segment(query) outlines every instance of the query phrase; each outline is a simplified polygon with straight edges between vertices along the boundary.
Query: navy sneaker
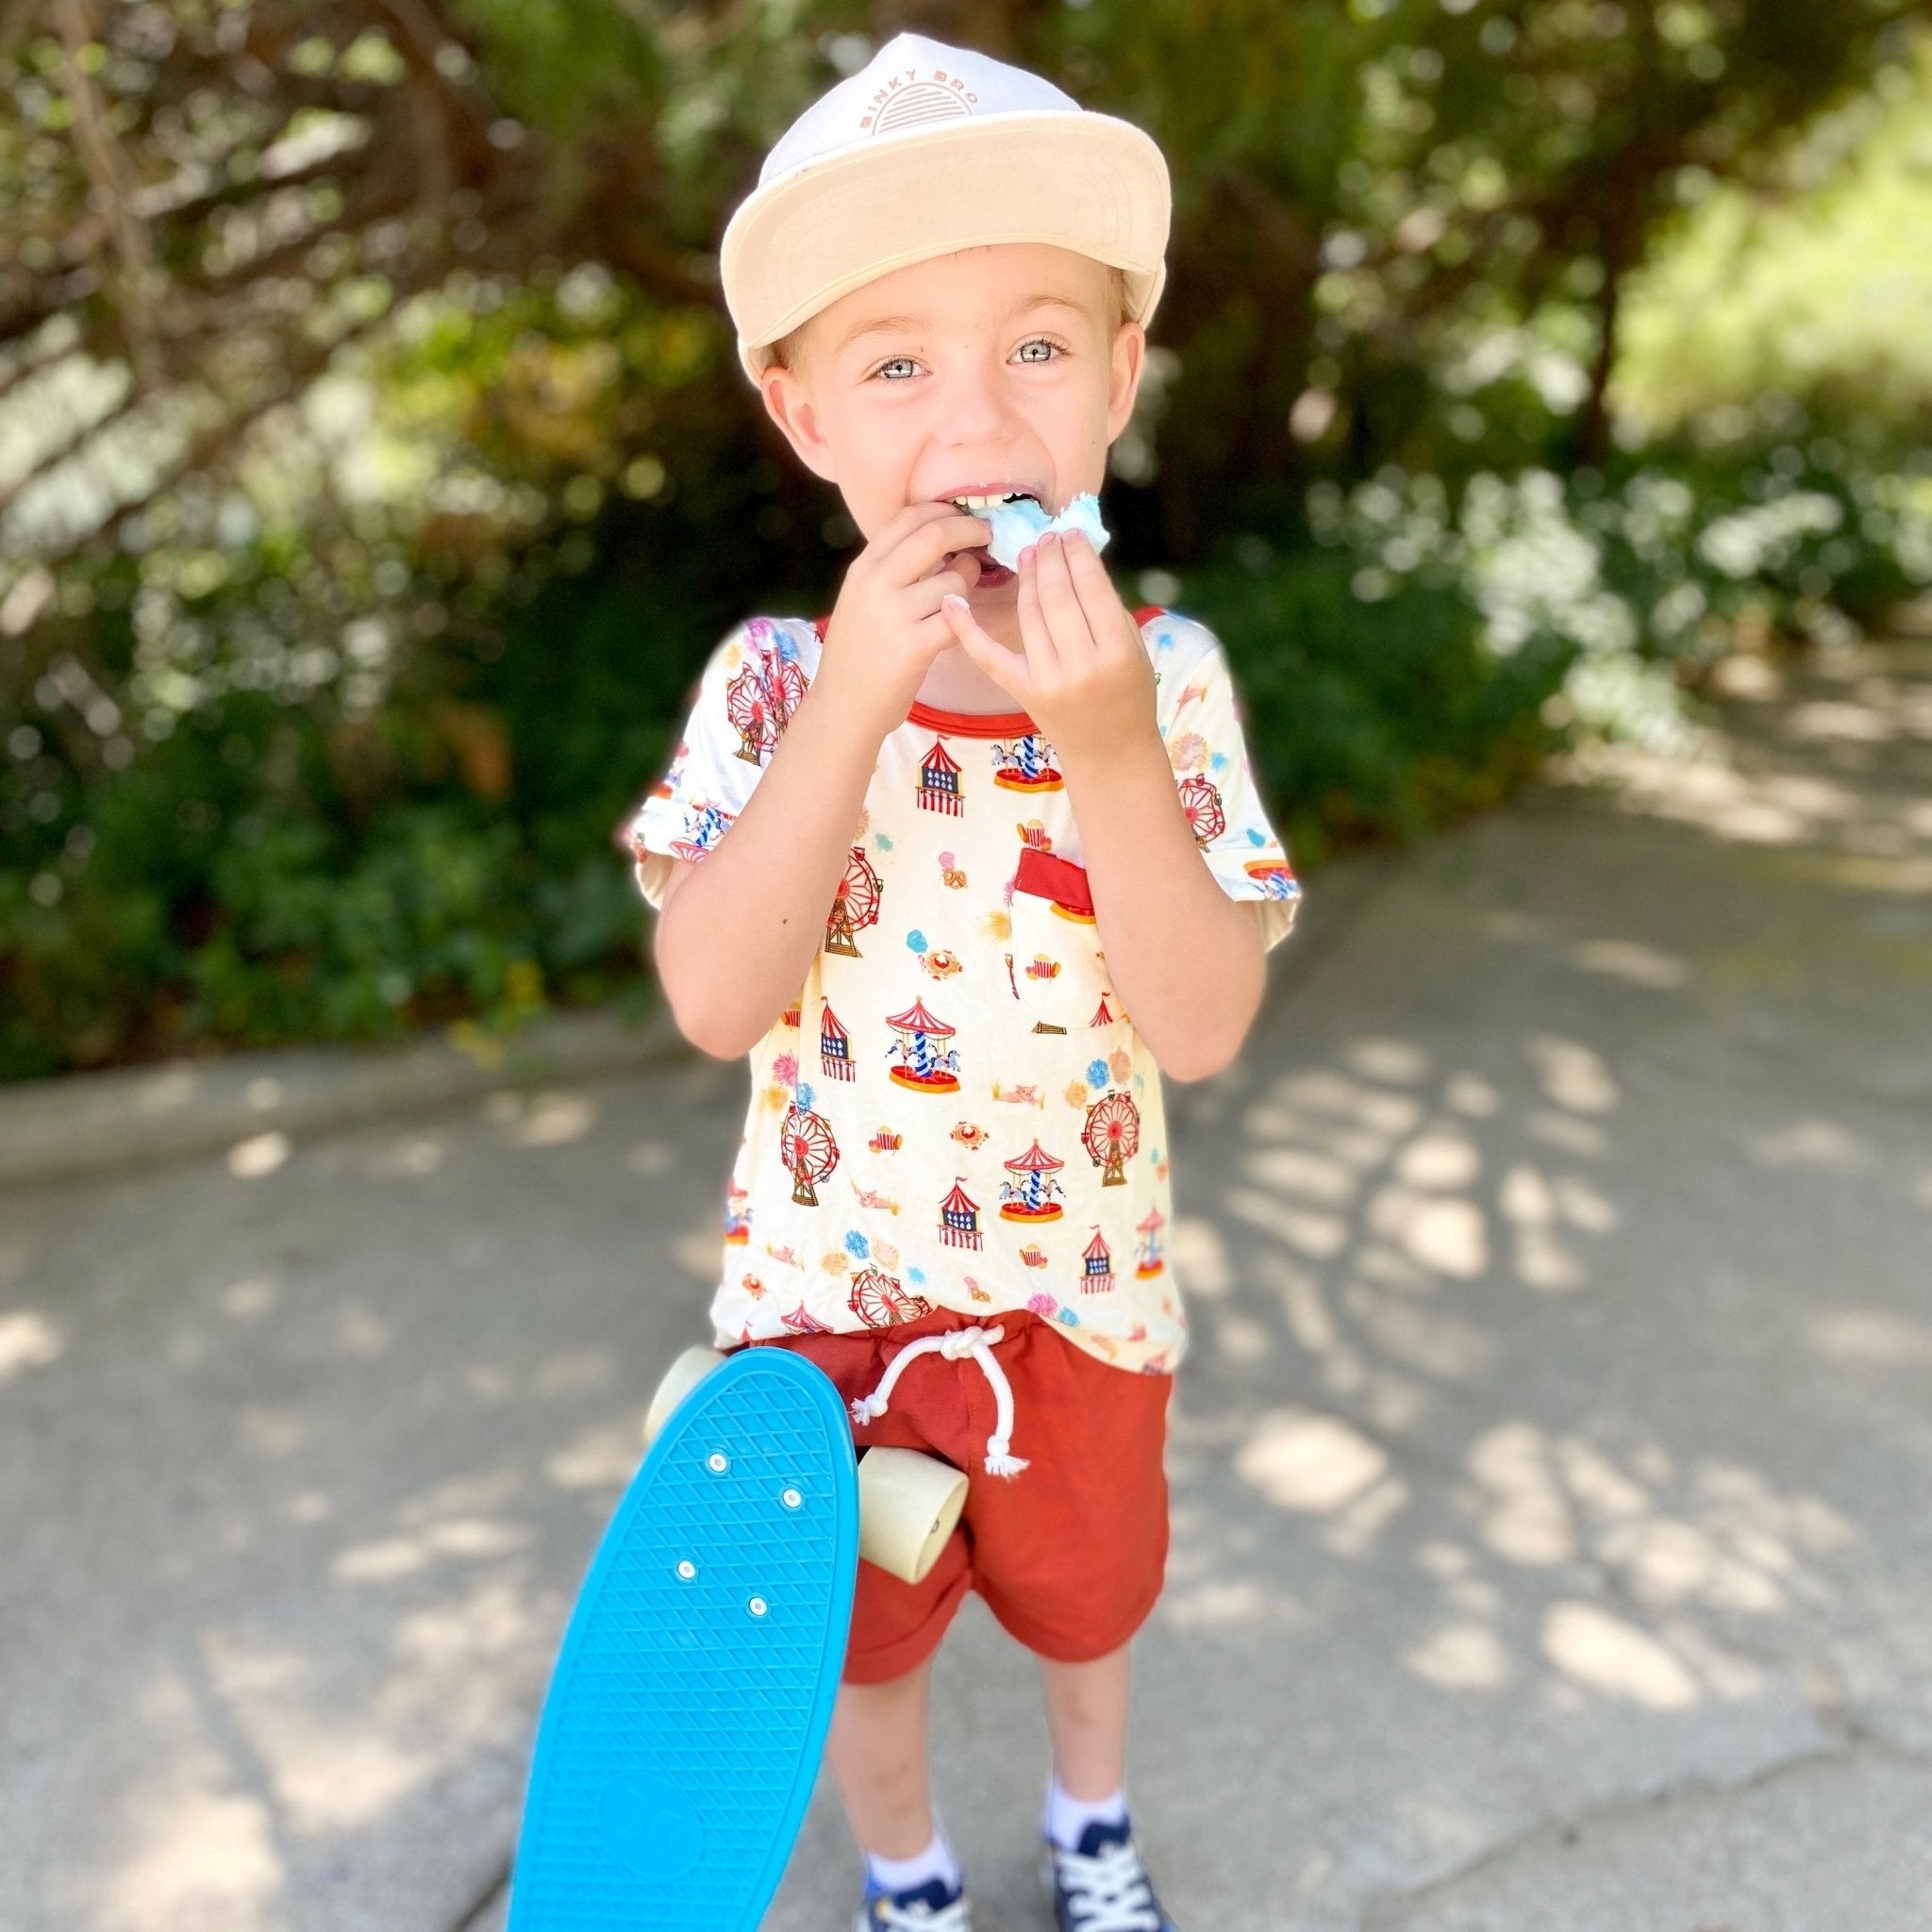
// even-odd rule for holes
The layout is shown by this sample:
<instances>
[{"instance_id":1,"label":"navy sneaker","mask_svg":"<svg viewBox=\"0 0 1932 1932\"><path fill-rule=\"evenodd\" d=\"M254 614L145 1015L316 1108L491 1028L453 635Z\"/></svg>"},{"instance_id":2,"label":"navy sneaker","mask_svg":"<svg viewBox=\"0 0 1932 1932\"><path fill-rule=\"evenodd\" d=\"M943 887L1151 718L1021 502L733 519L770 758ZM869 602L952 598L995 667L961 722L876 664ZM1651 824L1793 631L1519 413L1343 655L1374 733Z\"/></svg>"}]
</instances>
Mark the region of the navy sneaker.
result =
<instances>
[{"instance_id":1,"label":"navy sneaker","mask_svg":"<svg viewBox=\"0 0 1932 1932\"><path fill-rule=\"evenodd\" d=\"M1068 1852L1047 1838L1041 1868L1043 1882L1052 1894L1058 1932L1177 1932L1157 1899L1132 1836L1128 1820L1095 1821L1084 1827L1077 1852Z\"/></svg>"},{"instance_id":2,"label":"navy sneaker","mask_svg":"<svg viewBox=\"0 0 1932 1932\"><path fill-rule=\"evenodd\" d=\"M876 1887L868 1877L865 1896L854 1924L854 1932L972 1932L970 1906L963 1888L952 1890L940 1878L904 1891L891 1893Z\"/></svg>"}]
</instances>

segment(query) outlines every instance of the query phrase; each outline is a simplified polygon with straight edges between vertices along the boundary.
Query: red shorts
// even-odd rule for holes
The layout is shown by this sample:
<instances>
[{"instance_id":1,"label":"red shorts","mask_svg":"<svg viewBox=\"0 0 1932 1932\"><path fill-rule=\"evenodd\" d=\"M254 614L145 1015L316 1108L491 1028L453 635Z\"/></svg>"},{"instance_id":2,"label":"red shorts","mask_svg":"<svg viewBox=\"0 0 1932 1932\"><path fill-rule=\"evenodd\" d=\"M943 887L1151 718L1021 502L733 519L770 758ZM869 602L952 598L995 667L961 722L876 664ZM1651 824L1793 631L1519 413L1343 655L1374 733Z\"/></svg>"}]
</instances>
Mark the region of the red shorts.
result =
<instances>
[{"instance_id":1,"label":"red shorts","mask_svg":"<svg viewBox=\"0 0 1932 1932\"><path fill-rule=\"evenodd\" d=\"M1030 1310L980 1317L941 1310L880 1332L797 1336L750 1344L796 1348L826 1374L848 1404L874 1393L894 1357L920 1338L974 1326L1003 1331L990 1350L1013 1392L1010 1453L1029 1465L1016 1475L989 1475L984 1465L998 1419L995 1388L976 1357L924 1355L910 1361L890 1391L885 1412L853 1427L856 1445L908 1447L931 1453L969 1474L963 1516L924 1582L911 1586L866 1560L859 1563L843 1681L874 1684L901 1676L933 1655L969 1588L978 1591L998 1622L1027 1649L1058 1662L1086 1661L1108 1655L1127 1641L1150 1613L1161 1591L1169 1541L1164 1449L1172 1376L1118 1370L1075 1346Z\"/></svg>"}]
</instances>

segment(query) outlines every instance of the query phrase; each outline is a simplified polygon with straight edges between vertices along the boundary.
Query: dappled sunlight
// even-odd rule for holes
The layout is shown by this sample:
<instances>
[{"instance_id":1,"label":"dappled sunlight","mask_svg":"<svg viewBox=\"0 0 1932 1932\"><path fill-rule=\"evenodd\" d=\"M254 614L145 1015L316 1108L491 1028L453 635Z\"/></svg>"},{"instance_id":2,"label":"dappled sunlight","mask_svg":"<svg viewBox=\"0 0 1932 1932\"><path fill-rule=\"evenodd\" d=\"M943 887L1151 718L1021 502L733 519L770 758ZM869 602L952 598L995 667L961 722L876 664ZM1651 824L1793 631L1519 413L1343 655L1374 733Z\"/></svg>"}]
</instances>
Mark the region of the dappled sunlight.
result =
<instances>
[{"instance_id":1,"label":"dappled sunlight","mask_svg":"<svg viewBox=\"0 0 1932 1932\"><path fill-rule=\"evenodd\" d=\"M1671 1650L1640 1627L1594 1604L1572 1601L1550 1606L1543 1622L1542 1649L1549 1661L1570 1678L1607 1698L1633 1702L1657 1711L1676 1712L1695 1705L1702 1695L1697 1680Z\"/></svg>"},{"instance_id":2,"label":"dappled sunlight","mask_svg":"<svg viewBox=\"0 0 1932 1932\"><path fill-rule=\"evenodd\" d=\"M276 1129L249 1137L232 1145L227 1156L228 1170L239 1178L256 1179L274 1174L286 1165L293 1150L291 1137Z\"/></svg>"},{"instance_id":3,"label":"dappled sunlight","mask_svg":"<svg viewBox=\"0 0 1932 1932\"><path fill-rule=\"evenodd\" d=\"M526 1148L546 1148L573 1144L590 1134L598 1121L598 1105L594 1095L586 1092L549 1091L528 1093L506 1090L490 1096L484 1106L485 1117L500 1128L512 1144Z\"/></svg>"},{"instance_id":4,"label":"dappled sunlight","mask_svg":"<svg viewBox=\"0 0 1932 1932\"><path fill-rule=\"evenodd\" d=\"M1932 1322L1916 1320L1876 1308L1840 1308L1820 1311L1809 1324L1812 1347L1829 1358L1864 1367L1890 1368L1907 1372L1932 1369Z\"/></svg>"},{"instance_id":5,"label":"dappled sunlight","mask_svg":"<svg viewBox=\"0 0 1932 1932\"><path fill-rule=\"evenodd\" d=\"M0 1385L33 1369L46 1366L58 1359L65 1348L65 1338L48 1317L36 1309L0 1312Z\"/></svg>"},{"instance_id":6,"label":"dappled sunlight","mask_svg":"<svg viewBox=\"0 0 1932 1932\"><path fill-rule=\"evenodd\" d=\"M1234 1458L1235 1473L1276 1507L1296 1512L1328 1515L1357 1498L1386 1474L1390 1463L1386 1452L1337 1418L1302 1410L1279 1410L1262 1417Z\"/></svg>"}]
</instances>

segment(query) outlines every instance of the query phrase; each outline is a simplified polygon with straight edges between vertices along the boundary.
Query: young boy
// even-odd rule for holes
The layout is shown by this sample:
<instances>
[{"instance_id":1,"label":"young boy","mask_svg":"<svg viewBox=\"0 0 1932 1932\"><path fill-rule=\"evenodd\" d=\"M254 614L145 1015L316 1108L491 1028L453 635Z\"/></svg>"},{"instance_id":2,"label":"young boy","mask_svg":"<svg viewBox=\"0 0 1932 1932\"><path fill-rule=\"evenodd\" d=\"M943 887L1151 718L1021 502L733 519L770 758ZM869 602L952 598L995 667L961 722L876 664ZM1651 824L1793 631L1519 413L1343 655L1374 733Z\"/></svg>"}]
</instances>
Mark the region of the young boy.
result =
<instances>
[{"instance_id":1,"label":"young boy","mask_svg":"<svg viewBox=\"0 0 1932 1932\"><path fill-rule=\"evenodd\" d=\"M988 557L989 524L964 508L1028 494L1049 518L1103 484L1107 451L1128 422L1164 270L1169 180L1156 143L1019 68L903 33L790 128L725 232L722 275L745 369L801 461L838 487L864 542L827 617L749 617L712 652L677 754L630 827L641 893L658 912L655 960L680 1029L710 1055L752 1058L753 1100L728 1189L722 1278L711 1309L718 1344L799 1347L828 1374L853 1407L856 1443L925 1449L969 1473L969 1502L938 1566L916 1587L863 1562L828 1757L868 1871L858 1931L968 1932L964 1880L927 1794L927 1676L932 1655L969 1588L1041 1662L1052 1745L1043 1866L1061 1932L1173 1932L1141 1864L1124 1793L1129 1641L1160 1594L1168 1542L1164 1430L1187 1322L1163 1254L1172 1210L1160 1077L1205 1078L1236 1056L1264 991L1264 953L1291 929L1300 890L1256 791L1223 650L1204 625L1162 608L1125 609L1088 541L1047 532L1008 571Z\"/></svg>"}]
</instances>

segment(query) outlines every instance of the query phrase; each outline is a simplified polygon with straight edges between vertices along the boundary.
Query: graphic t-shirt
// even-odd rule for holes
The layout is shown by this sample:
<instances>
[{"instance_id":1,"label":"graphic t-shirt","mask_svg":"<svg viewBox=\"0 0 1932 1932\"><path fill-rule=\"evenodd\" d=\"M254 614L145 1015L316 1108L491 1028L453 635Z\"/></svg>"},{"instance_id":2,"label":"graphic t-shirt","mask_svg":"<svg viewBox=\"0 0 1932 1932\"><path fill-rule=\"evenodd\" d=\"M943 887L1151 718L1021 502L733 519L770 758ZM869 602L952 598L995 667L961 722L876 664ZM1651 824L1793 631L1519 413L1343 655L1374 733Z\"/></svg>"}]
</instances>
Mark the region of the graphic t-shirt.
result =
<instances>
[{"instance_id":1,"label":"graphic t-shirt","mask_svg":"<svg viewBox=\"0 0 1932 1932\"><path fill-rule=\"evenodd\" d=\"M1187 1347L1187 1317L1168 1253L1172 1223L1169 1150L1158 1067L1110 983L1071 802L1053 747L1025 713L963 714L917 704L883 741L820 945L802 989L751 1053L751 1104L727 1188L712 1323L720 1346L797 1333L884 1329L942 1307L987 1319L1024 1307L1058 1324L1068 1341L1124 1371L1171 1373ZM817 671L825 619L750 617L716 646L702 674L681 743L628 828L641 895L658 908L675 860L703 861L741 812ZM1209 871L1230 896L1252 904L1267 949L1291 930L1301 889L1257 795L1222 644L1200 622L1152 606L1136 613L1156 675L1157 716L1181 803Z\"/></svg>"}]
</instances>

